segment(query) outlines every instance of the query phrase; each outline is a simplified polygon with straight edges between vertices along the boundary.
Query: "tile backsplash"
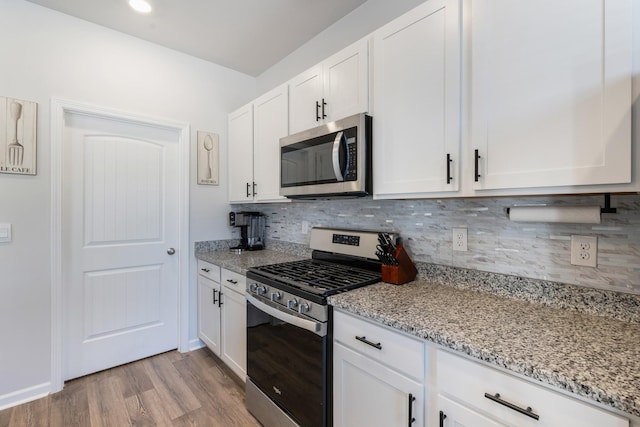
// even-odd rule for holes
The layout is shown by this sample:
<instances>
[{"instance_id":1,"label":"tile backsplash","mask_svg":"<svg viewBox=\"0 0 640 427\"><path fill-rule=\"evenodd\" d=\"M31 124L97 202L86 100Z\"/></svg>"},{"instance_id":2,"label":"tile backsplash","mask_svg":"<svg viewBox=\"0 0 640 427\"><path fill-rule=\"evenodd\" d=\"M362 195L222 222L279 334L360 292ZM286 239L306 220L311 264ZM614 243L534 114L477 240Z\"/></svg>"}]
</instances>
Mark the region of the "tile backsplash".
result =
<instances>
[{"instance_id":1,"label":"tile backsplash","mask_svg":"<svg viewBox=\"0 0 640 427\"><path fill-rule=\"evenodd\" d=\"M604 196L557 196L514 198L485 198L410 200L383 200L361 199L305 201L277 204L233 205L234 210L255 210L267 214L267 239L306 244L310 242L307 227L324 226L339 228L393 231L403 236L405 245L415 261L465 268L631 293L640 295L640 195L615 195L611 195L611 206L617 208L617 214L603 214L601 224L519 223L509 221L506 210L510 206L544 204L558 206L587 205L604 205ZM597 268L570 265L570 247L571 235L598 236ZM468 229L468 252L452 251L452 228L464 227Z\"/></svg>"}]
</instances>

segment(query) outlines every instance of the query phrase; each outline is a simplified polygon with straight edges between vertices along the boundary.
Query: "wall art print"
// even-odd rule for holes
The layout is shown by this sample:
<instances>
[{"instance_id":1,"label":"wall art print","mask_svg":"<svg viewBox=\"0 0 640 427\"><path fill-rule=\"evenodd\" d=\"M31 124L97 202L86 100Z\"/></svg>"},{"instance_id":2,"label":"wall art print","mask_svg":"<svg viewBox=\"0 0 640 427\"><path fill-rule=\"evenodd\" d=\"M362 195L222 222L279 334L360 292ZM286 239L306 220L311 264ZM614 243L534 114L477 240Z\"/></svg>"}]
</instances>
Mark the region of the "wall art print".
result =
<instances>
[{"instance_id":1,"label":"wall art print","mask_svg":"<svg viewBox=\"0 0 640 427\"><path fill-rule=\"evenodd\" d=\"M219 185L219 134L201 131L197 131L197 183L203 185Z\"/></svg>"},{"instance_id":2,"label":"wall art print","mask_svg":"<svg viewBox=\"0 0 640 427\"><path fill-rule=\"evenodd\" d=\"M33 102L4 97L0 97L0 173L36 175L37 142L36 137L37 111L37 104Z\"/></svg>"}]
</instances>

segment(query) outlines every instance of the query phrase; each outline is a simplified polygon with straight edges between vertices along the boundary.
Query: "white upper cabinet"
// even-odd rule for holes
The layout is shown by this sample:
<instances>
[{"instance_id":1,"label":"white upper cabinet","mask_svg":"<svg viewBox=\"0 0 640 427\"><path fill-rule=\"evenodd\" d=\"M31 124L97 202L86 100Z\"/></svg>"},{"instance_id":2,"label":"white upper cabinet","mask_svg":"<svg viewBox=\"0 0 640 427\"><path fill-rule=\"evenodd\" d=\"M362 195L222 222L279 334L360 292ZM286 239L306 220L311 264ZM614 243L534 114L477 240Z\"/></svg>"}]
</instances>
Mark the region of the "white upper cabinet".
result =
<instances>
[{"instance_id":1,"label":"white upper cabinet","mask_svg":"<svg viewBox=\"0 0 640 427\"><path fill-rule=\"evenodd\" d=\"M228 168L229 202L249 202L253 200L253 105L249 104L228 115L228 157L229 161Z\"/></svg>"},{"instance_id":2,"label":"white upper cabinet","mask_svg":"<svg viewBox=\"0 0 640 427\"><path fill-rule=\"evenodd\" d=\"M475 190L619 184L631 182L632 2L628 0L544 0L540 1L510 0L474 0L466 3L465 15L470 16L469 26L470 64L465 68L469 73L470 95L469 128L471 144L469 169ZM516 189L509 194L522 194Z\"/></svg>"},{"instance_id":3,"label":"white upper cabinet","mask_svg":"<svg viewBox=\"0 0 640 427\"><path fill-rule=\"evenodd\" d=\"M282 85L229 115L229 202L234 203L286 201L279 193L280 180L279 143L280 138L288 135L288 98L287 85Z\"/></svg>"},{"instance_id":4,"label":"white upper cabinet","mask_svg":"<svg viewBox=\"0 0 640 427\"><path fill-rule=\"evenodd\" d=\"M392 198L431 197L433 192L453 192L459 190L460 150L461 36L459 0L431 0L374 32L373 50L373 156L374 198Z\"/></svg>"},{"instance_id":5,"label":"white upper cabinet","mask_svg":"<svg viewBox=\"0 0 640 427\"><path fill-rule=\"evenodd\" d=\"M272 201L285 200L285 198L279 195L280 183L280 148L279 139L288 135L288 94L287 85L283 85L262 96L253 102L254 116L254 179L256 184L254 196L256 201Z\"/></svg>"},{"instance_id":6,"label":"white upper cabinet","mask_svg":"<svg viewBox=\"0 0 640 427\"><path fill-rule=\"evenodd\" d=\"M355 114L368 111L368 41L364 39L348 47L319 64L292 79L289 83L289 128L291 134L308 129Z\"/></svg>"}]
</instances>

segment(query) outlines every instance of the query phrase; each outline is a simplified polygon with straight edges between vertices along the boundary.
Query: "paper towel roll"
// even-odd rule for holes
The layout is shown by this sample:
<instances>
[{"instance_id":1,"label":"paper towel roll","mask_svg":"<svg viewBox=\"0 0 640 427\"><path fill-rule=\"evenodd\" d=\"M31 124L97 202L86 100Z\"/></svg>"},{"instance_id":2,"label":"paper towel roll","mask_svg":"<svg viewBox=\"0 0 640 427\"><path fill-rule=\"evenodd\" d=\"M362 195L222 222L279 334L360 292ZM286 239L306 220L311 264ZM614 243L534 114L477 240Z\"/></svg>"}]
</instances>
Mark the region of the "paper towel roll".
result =
<instances>
[{"instance_id":1,"label":"paper towel roll","mask_svg":"<svg viewBox=\"0 0 640 427\"><path fill-rule=\"evenodd\" d=\"M601 211L599 206L516 206L509 209L509 217L511 221L522 222L541 222L598 224L601 222Z\"/></svg>"}]
</instances>

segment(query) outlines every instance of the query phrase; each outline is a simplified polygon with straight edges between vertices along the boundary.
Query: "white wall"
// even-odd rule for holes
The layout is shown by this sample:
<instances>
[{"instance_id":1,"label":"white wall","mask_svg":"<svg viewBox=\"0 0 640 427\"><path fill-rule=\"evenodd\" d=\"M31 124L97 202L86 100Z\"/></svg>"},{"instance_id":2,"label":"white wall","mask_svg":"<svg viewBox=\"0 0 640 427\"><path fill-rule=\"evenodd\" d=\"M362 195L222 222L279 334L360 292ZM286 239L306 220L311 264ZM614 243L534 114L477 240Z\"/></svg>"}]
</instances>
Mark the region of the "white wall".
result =
<instances>
[{"instance_id":1,"label":"white wall","mask_svg":"<svg viewBox=\"0 0 640 427\"><path fill-rule=\"evenodd\" d=\"M362 5L321 33L266 71L258 77L258 92L263 93L295 76L325 59L347 46L371 33L375 30L425 1L426 0L369 0Z\"/></svg>"},{"instance_id":2,"label":"white wall","mask_svg":"<svg viewBox=\"0 0 640 427\"><path fill-rule=\"evenodd\" d=\"M50 249L50 98L57 97L130 112L146 116L183 122L191 124L191 241L230 238L232 233L226 225L227 201L226 162L220 161L221 186L196 186L195 181L195 134L198 129L220 133L221 146L220 159L226 159L227 113L256 96L256 79L213 64L160 47L50 10L22 0L0 0L0 96L38 102L38 176L0 175L0 222L13 223L13 243L0 244L0 385L0 407L28 395L30 387L46 386L50 379L50 318L51 312ZM196 286L191 289L191 338L196 338L195 313ZM195 284L195 262L192 257L192 279Z\"/></svg>"}]
</instances>

